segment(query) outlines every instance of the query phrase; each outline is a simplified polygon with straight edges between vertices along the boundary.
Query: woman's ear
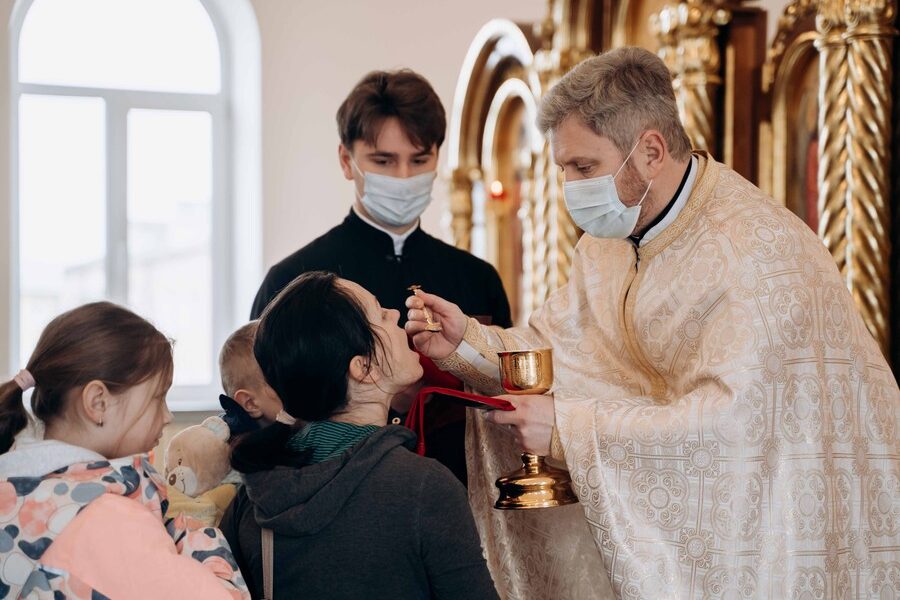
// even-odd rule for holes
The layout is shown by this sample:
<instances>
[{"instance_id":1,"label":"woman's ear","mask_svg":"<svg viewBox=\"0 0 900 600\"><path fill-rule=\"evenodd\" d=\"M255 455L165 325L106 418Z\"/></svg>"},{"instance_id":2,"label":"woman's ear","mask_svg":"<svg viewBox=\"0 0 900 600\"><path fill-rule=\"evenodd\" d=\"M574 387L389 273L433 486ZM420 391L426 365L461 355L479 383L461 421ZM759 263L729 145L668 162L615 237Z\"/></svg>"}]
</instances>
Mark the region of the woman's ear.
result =
<instances>
[{"instance_id":1,"label":"woman's ear","mask_svg":"<svg viewBox=\"0 0 900 600\"><path fill-rule=\"evenodd\" d=\"M102 426L107 409L110 397L110 393L104 382L97 380L92 380L83 387L81 393L81 406L88 419L98 426Z\"/></svg>"},{"instance_id":2,"label":"woman's ear","mask_svg":"<svg viewBox=\"0 0 900 600\"><path fill-rule=\"evenodd\" d=\"M351 359L348 371L351 379L360 383L376 383L381 377L380 371L371 364L368 358L358 355Z\"/></svg>"}]
</instances>

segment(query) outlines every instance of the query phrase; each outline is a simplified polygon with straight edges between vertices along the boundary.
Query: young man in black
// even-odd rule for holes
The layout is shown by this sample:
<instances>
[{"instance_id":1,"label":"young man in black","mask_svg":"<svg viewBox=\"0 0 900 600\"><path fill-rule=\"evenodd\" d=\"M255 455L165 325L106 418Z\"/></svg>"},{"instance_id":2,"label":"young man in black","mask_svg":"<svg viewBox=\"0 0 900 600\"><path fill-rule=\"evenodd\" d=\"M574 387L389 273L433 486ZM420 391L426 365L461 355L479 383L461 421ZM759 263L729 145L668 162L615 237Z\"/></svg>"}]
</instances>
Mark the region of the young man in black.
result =
<instances>
[{"instance_id":1,"label":"young man in black","mask_svg":"<svg viewBox=\"0 0 900 600\"><path fill-rule=\"evenodd\" d=\"M393 72L375 71L365 76L344 100L336 115L340 139L338 161L346 179L353 182L354 201L351 210L342 223L270 268L255 298L250 318L258 318L267 304L293 279L307 271L326 270L358 283L372 293L383 307L400 310L402 323L406 320L405 300L410 285L421 285L424 290L455 302L467 314L479 317L483 322L504 327L511 326L510 307L497 272L490 264L423 232L418 219L430 203L440 147L444 139L446 124L445 112L434 90L424 78L408 69ZM444 401L430 403L426 412L427 454L443 462L465 483L464 410ZM395 409L406 412L411 396L396 400Z\"/></svg>"}]
</instances>

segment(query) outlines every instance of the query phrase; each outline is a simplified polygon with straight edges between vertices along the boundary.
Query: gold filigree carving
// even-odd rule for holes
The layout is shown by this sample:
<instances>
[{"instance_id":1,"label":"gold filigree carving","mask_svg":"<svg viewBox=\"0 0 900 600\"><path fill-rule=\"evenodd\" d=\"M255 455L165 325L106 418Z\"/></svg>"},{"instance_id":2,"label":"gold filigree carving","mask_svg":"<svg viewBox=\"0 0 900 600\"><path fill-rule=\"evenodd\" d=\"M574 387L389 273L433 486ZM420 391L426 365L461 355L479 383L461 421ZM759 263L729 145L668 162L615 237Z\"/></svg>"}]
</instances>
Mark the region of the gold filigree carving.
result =
<instances>
[{"instance_id":1,"label":"gold filigree carving","mask_svg":"<svg viewBox=\"0 0 900 600\"><path fill-rule=\"evenodd\" d=\"M778 20L773 41L767 52L766 62L763 67L762 87L764 92L769 92L774 84L776 73L786 50L789 42L797 33L797 23L802 19L815 15L819 0L795 0L785 8Z\"/></svg>"},{"instance_id":2,"label":"gold filigree carving","mask_svg":"<svg viewBox=\"0 0 900 600\"><path fill-rule=\"evenodd\" d=\"M564 203L563 195L560 189L556 197L556 218L557 236L556 253L557 276L553 287L548 290L548 294L567 283L573 259L575 248L582 232L574 223ZM557 182L558 190L561 186L561 182ZM557 179L556 172L553 179Z\"/></svg>"},{"instance_id":3,"label":"gold filigree carving","mask_svg":"<svg viewBox=\"0 0 900 600\"><path fill-rule=\"evenodd\" d=\"M718 91L721 85L721 56L717 39L719 27L728 23L730 19L730 12L724 5L700 0L690 0L674 5L667 5L651 18L651 28L660 41L659 54L673 74L673 85L682 121L694 147L715 153L717 149L717 126L715 112Z\"/></svg>"},{"instance_id":4,"label":"gold filigree carving","mask_svg":"<svg viewBox=\"0 0 900 600\"><path fill-rule=\"evenodd\" d=\"M888 349L890 226L890 156L892 95L891 82L895 8L892 1L849 1L846 12L847 29L844 35L847 41L848 87L848 184L847 207L848 218L846 275L848 284L865 323L886 354Z\"/></svg>"},{"instance_id":5,"label":"gold filigree carving","mask_svg":"<svg viewBox=\"0 0 900 600\"><path fill-rule=\"evenodd\" d=\"M553 240L551 216L552 209L560 193L555 172L556 168L550 159L551 149L545 142L536 168L535 199L531 206L531 223L532 227L531 264L527 267L531 272L531 286L529 302L531 311L543 304L549 293L555 269L551 258L555 251Z\"/></svg>"},{"instance_id":6,"label":"gold filigree carving","mask_svg":"<svg viewBox=\"0 0 900 600\"><path fill-rule=\"evenodd\" d=\"M815 41L819 55L818 178L818 201L819 223L818 233L843 275L846 271L847 236L847 179L846 175L847 153L847 115L848 101L847 82L848 76L846 43L843 36L844 32L842 2L821 2L815 23L820 37Z\"/></svg>"},{"instance_id":7,"label":"gold filigree carving","mask_svg":"<svg viewBox=\"0 0 900 600\"><path fill-rule=\"evenodd\" d=\"M475 170L474 174L471 169L458 168L451 173L450 194L451 233L453 242L456 247L467 251L471 250L472 210L473 212L471 195L473 182L481 175Z\"/></svg>"},{"instance_id":8,"label":"gold filigree carving","mask_svg":"<svg viewBox=\"0 0 900 600\"><path fill-rule=\"evenodd\" d=\"M819 135L819 234L838 266L869 330L886 354L889 346L890 216L889 186L892 94L891 88L895 5L891 0L821 0L817 17L818 46L820 53Z\"/></svg>"}]
</instances>

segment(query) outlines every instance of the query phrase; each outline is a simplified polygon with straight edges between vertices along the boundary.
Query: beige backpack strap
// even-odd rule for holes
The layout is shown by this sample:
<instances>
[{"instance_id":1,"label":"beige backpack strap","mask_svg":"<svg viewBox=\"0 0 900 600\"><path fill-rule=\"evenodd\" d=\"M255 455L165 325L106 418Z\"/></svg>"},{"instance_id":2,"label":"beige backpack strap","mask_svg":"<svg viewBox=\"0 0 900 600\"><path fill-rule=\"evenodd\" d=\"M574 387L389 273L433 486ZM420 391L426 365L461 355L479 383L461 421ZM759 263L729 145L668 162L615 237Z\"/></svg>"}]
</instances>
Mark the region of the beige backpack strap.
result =
<instances>
[{"instance_id":1,"label":"beige backpack strap","mask_svg":"<svg viewBox=\"0 0 900 600\"><path fill-rule=\"evenodd\" d=\"M274 553L274 543L273 530L266 528L261 528L261 535L262 560L263 578L263 600L274 600L273 587L274 589L274 567L273 563Z\"/></svg>"}]
</instances>

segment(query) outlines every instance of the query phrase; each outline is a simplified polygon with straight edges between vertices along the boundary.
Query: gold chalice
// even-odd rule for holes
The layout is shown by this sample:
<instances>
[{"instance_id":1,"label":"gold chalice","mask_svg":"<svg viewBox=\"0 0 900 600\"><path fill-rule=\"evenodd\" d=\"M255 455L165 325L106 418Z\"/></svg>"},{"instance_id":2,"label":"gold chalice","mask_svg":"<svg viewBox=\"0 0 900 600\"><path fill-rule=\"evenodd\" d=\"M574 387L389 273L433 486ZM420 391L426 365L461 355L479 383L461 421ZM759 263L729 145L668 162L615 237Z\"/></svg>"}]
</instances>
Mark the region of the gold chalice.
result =
<instances>
[{"instance_id":1,"label":"gold chalice","mask_svg":"<svg viewBox=\"0 0 900 600\"><path fill-rule=\"evenodd\" d=\"M495 482L501 493L495 505L496 509L508 510L556 507L578 502L578 498L572 490L569 472L547 465L543 456L523 452L522 457L523 466L520 470L500 478ZM553 380L552 350L545 349L499 352L501 385L508 394L518 395L531 394L543 394L550 390Z\"/></svg>"}]
</instances>

